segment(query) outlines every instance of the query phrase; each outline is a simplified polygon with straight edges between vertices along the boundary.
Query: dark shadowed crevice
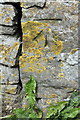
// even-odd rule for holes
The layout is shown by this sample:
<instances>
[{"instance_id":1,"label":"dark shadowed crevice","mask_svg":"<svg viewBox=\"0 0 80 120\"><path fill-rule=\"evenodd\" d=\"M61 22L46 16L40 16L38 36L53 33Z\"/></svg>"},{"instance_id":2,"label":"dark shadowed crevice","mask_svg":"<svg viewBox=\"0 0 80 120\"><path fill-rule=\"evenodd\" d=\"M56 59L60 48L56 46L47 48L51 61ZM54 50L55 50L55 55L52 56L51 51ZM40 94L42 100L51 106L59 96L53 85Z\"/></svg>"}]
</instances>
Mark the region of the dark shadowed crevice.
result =
<instances>
[{"instance_id":1,"label":"dark shadowed crevice","mask_svg":"<svg viewBox=\"0 0 80 120\"><path fill-rule=\"evenodd\" d=\"M20 74L20 69L19 62L19 58L22 54L22 33L23 35L21 25L22 12L22 8L20 7L20 3L19 2L17 3L12 3L12 4L15 8L16 9L17 9L17 13L18 25L18 31L17 32L20 38L20 41L21 43L18 50L16 57L15 65L18 66L19 78L19 84L18 85L16 94L19 94L22 89L22 84ZM14 11L16 12L16 10ZM15 19L16 19L16 18L15 17ZM14 67L14 66L13 65L13 67Z\"/></svg>"},{"instance_id":2,"label":"dark shadowed crevice","mask_svg":"<svg viewBox=\"0 0 80 120\"><path fill-rule=\"evenodd\" d=\"M14 7L14 11L16 15L13 20L12 23L13 21L13 26L9 26L9 25L6 27L16 27L17 26L16 34L15 32L17 38L19 38L19 40L20 44L19 47L15 60L16 58L15 65L11 66L10 67L7 63L7 65L3 63L0 63L0 65L7 67L13 68L17 68L19 73L19 82L16 84L18 85L16 94L19 94L22 89L22 84L20 74L20 69L19 62L19 58L22 54L22 33L23 35L21 25L22 12L22 8L20 6L20 2L7 2L3 3L0 3L1 4L8 5L12 5ZM15 26L14 22L17 21L17 23ZM2 25L4 27L7 25ZM13 34L13 36L14 36L14 35Z\"/></svg>"}]
</instances>

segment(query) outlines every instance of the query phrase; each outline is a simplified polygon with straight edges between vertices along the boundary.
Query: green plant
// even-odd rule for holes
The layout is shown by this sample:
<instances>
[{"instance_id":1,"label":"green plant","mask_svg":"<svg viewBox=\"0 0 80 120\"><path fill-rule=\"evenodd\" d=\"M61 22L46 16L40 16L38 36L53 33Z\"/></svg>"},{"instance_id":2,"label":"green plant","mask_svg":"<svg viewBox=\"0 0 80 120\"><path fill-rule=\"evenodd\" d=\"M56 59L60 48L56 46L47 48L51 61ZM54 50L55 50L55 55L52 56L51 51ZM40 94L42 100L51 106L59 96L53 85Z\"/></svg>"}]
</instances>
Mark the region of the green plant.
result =
<instances>
[{"instance_id":1,"label":"green plant","mask_svg":"<svg viewBox=\"0 0 80 120\"><path fill-rule=\"evenodd\" d=\"M48 108L48 112L46 116L45 120L50 120L52 117L52 120L79 120L80 116L80 96L78 91L74 91L76 92L73 92L71 96L69 101L62 101L55 104L56 105L51 104ZM38 118L42 118L42 112L36 105L36 89L37 87L35 78L32 76L30 76L30 80L26 83L24 88L25 90L25 96L27 100L29 105L24 109L25 108L20 108L13 110L13 111L12 115L1 117L0 116L0 120L2 118L8 118L12 120L16 120L18 118L27 118L31 120L34 118L35 118L35 120Z\"/></svg>"},{"instance_id":2,"label":"green plant","mask_svg":"<svg viewBox=\"0 0 80 120\"><path fill-rule=\"evenodd\" d=\"M13 109L13 114L8 116L2 117L3 118L12 118L10 119L14 118L12 119L14 120L18 118L30 118L30 120L33 118L35 118L35 119L36 120L36 118L43 118L42 117L42 112L36 105L36 81L34 77L32 76L30 76L30 80L26 83L24 88L25 90L25 96L28 102L29 106L24 109L25 108L18 108L14 110Z\"/></svg>"},{"instance_id":3,"label":"green plant","mask_svg":"<svg viewBox=\"0 0 80 120\"><path fill-rule=\"evenodd\" d=\"M80 106L79 108L80 104L80 96L78 91L74 91L76 92L73 92L69 101L65 101L59 102L55 105L53 105L49 106L47 116L46 118L49 119L47 118L51 119L49 118L54 118L54 120L78 120L78 119L80 116Z\"/></svg>"}]
</instances>

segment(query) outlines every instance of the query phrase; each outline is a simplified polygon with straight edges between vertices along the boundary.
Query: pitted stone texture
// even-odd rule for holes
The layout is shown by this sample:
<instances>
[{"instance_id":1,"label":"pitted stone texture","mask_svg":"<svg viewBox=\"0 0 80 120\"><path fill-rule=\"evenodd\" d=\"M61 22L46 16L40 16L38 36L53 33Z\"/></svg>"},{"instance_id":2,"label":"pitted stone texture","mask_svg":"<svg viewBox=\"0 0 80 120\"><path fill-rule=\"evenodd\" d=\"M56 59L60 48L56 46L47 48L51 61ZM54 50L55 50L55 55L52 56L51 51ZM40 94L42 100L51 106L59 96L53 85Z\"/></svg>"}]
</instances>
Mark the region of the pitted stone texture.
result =
<instances>
[{"instance_id":1,"label":"pitted stone texture","mask_svg":"<svg viewBox=\"0 0 80 120\"><path fill-rule=\"evenodd\" d=\"M48 40L50 41L50 40L56 36L57 36L62 40L64 44L63 53L65 52L66 53L71 52L69 51L73 48L78 48L78 1L73 1L75 2L68 1L68 2L67 4L65 0L64 2L47 1L46 6L45 5L44 9L39 9L36 7L31 8L29 9L25 9L23 8L22 10L23 14L22 18L22 22L31 21L37 21L45 23L48 23L50 28L51 28L52 37L51 35ZM62 19L62 21L60 20L56 20L57 19ZM54 20L52 19L56 19Z\"/></svg>"},{"instance_id":2,"label":"pitted stone texture","mask_svg":"<svg viewBox=\"0 0 80 120\"><path fill-rule=\"evenodd\" d=\"M80 54L80 50L78 51L77 51L73 54L69 55L69 56L66 61L69 65L74 66L74 65L78 65L78 61L79 57L78 55Z\"/></svg>"},{"instance_id":3,"label":"pitted stone texture","mask_svg":"<svg viewBox=\"0 0 80 120\"><path fill-rule=\"evenodd\" d=\"M62 67L64 75L65 75L65 80L69 80L67 81L72 80L74 85L74 87L76 83L78 84L79 77L78 74L78 61L79 57L78 59L78 53L80 53L80 49L79 51L77 51L73 54L69 55L66 61L66 62L63 63L63 67ZM75 84L74 81L76 82Z\"/></svg>"},{"instance_id":4,"label":"pitted stone texture","mask_svg":"<svg viewBox=\"0 0 80 120\"><path fill-rule=\"evenodd\" d=\"M3 102L2 106L2 110L3 116L10 115L13 109L20 108L21 108L21 101L22 99L20 95L15 95L7 94L3 94L2 99Z\"/></svg>"},{"instance_id":5,"label":"pitted stone texture","mask_svg":"<svg viewBox=\"0 0 80 120\"><path fill-rule=\"evenodd\" d=\"M17 54L19 49L21 48L19 48L20 44L20 37L14 36L4 35L0 35L0 41L1 39L0 48L0 59L1 57L0 62L1 63L11 66L15 65L16 57Z\"/></svg>"},{"instance_id":6,"label":"pitted stone texture","mask_svg":"<svg viewBox=\"0 0 80 120\"><path fill-rule=\"evenodd\" d=\"M4 93L11 94L16 94L17 90L17 86L19 85L2 85L2 92L3 90L2 94L6 94Z\"/></svg>"},{"instance_id":7,"label":"pitted stone texture","mask_svg":"<svg viewBox=\"0 0 80 120\"><path fill-rule=\"evenodd\" d=\"M57 61L62 60L63 62L62 61L63 66L61 67L62 69L65 77L65 81L68 80L69 81L70 79L73 83L75 87L76 82L78 87L78 82L79 78L78 73L78 63L79 65L78 61L80 60L79 53L80 55L80 50L77 51L73 54L69 54L68 52L68 54L64 53L61 54L63 55L59 55L57 59L59 60ZM75 83L74 84L74 82L75 82Z\"/></svg>"},{"instance_id":8,"label":"pitted stone texture","mask_svg":"<svg viewBox=\"0 0 80 120\"><path fill-rule=\"evenodd\" d=\"M11 68L0 65L1 71L1 76L0 74L1 78L0 83L3 84L9 85L10 84L14 84L15 82L15 84L19 82L19 77L18 68Z\"/></svg>"},{"instance_id":9,"label":"pitted stone texture","mask_svg":"<svg viewBox=\"0 0 80 120\"><path fill-rule=\"evenodd\" d=\"M58 97L59 101L61 96L61 99L67 99L67 96L68 98L70 94L68 93L74 89L72 88L66 88L68 87L62 88L64 87L60 88L62 89L50 87L41 87L39 84L38 87L38 91L39 91L37 95L38 98L42 98L45 99L46 97L46 99L50 98L54 98L55 101L55 97L57 99Z\"/></svg>"},{"instance_id":10,"label":"pitted stone texture","mask_svg":"<svg viewBox=\"0 0 80 120\"><path fill-rule=\"evenodd\" d=\"M4 26L0 26L0 34L12 35L16 34L16 33L18 30L18 26L16 25L17 26L8 27Z\"/></svg>"},{"instance_id":11,"label":"pitted stone texture","mask_svg":"<svg viewBox=\"0 0 80 120\"><path fill-rule=\"evenodd\" d=\"M62 62L63 59L65 59L63 55L62 54L64 53L60 53L60 55L56 56L53 55L53 60L48 60L47 62L41 61L38 59L40 64L46 67L46 70L42 71L44 72L38 73L36 72L38 71L34 72L28 72L30 71L25 72L24 69L25 71L28 67L29 65L26 61L26 64L24 68L20 68L21 72L21 78L24 85L25 83L25 81L28 75L29 77L31 73L36 79L39 85L46 87L50 87L50 86L54 88L74 88L74 89L78 88L78 61L77 57L78 59L78 54L76 51L75 54L71 55L70 54L66 61ZM68 64L67 61L69 60L70 56L72 56L71 59L73 61L75 62L73 63L77 63L75 66L75 64L73 65ZM47 58L48 55L48 58L51 57L51 54L47 54L43 56ZM34 67L35 65L37 63L34 63ZM62 58L59 56L63 56ZM37 67L33 68L36 69L36 68ZM61 66L62 64L62 68ZM73 57L74 56L76 57Z\"/></svg>"},{"instance_id":12,"label":"pitted stone texture","mask_svg":"<svg viewBox=\"0 0 80 120\"><path fill-rule=\"evenodd\" d=\"M52 103L55 104L56 102L63 101L68 101L70 98L71 92L75 90L76 89L78 89L78 78L79 80L78 71L78 67L79 66L75 65L76 62L78 65L78 51L74 52L76 53L70 55L69 53L64 53L64 54L62 53L56 57L51 61L48 61L47 65L46 63L47 68L48 69L43 72L39 74L37 73L23 72L21 68L21 80L22 78L23 88L25 84L29 79L30 74L31 74L36 78L38 86L37 93L37 98L39 98L38 104L37 104L42 111L43 111L45 117L47 111L47 107ZM70 62L70 57L72 62L73 60L74 62L74 65L71 65L66 62L66 61ZM60 78L59 74L63 74L62 78L61 76ZM25 101L21 104L23 104L24 107ZM61 65L63 66L60 66Z\"/></svg>"},{"instance_id":13,"label":"pitted stone texture","mask_svg":"<svg viewBox=\"0 0 80 120\"><path fill-rule=\"evenodd\" d=\"M26 0L28 1L24 0L21 2L21 7L26 8L28 8L35 5L38 6L43 7L45 2L45 0L40 0L36 1L38 0L32 1Z\"/></svg>"},{"instance_id":14,"label":"pitted stone texture","mask_svg":"<svg viewBox=\"0 0 80 120\"><path fill-rule=\"evenodd\" d=\"M13 26L11 25L17 24L17 20L15 19L16 15L15 9L12 5L8 5L0 4L0 24L8 25Z\"/></svg>"}]
</instances>

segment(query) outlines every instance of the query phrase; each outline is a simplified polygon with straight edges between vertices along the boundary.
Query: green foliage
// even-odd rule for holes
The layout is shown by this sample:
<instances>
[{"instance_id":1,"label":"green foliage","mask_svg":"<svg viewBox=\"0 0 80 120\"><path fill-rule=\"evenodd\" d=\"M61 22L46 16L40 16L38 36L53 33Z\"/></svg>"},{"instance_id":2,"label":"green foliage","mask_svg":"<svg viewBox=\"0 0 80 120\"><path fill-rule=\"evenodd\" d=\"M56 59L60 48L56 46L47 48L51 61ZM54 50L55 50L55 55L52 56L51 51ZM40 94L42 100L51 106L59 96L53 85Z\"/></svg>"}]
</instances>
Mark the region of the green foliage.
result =
<instances>
[{"instance_id":1,"label":"green foliage","mask_svg":"<svg viewBox=\"0 0 80 120\"><path fill-rule=\"evenodd\" d=\"M56 104L58 105L53 105L49 106L47 116L47 118L51 118L55 117L58 118L60 114L60 112L64 109L65 105L69 102L63 101L58 103Z\"/></svg>"},{"instance_id":2,"label":"green foliage","mask_svg":"<svg viewBox=\"0 0 80 120\"><path fill-rule=\"evenodd\" d=\"M71 96L69 101L62 101L55 104L56 105L51 104L48 108L48 110L45 120L51 120L49 119L56 120L79 120L80 116L80 95L78 91L74 91L76 92L73 92ZM13 110L13 111L12 115L7 116L3 117L0 117L0 119L3 118L8 118L13 120L17 120L17 118L29 118L31 120L34 118L36 119L34 120L37 120L37 118L42 118L42 112L36 105L36 87L37 87L35 78L32 76L30 76L30 80L26 83L24 88L25 90L25 96L28 102L29 106L24 109L25 108L20 108Z\"/></svg>"},{"instance_id":3,"label":"green foliage","mask_svg":"<svg viewBox=\"0 0 80 120\"><path fill-rule=\"evenodd\" d=\"M32 76L30 76L30 80L26 83L25 88L26 99L28 100L30 106L33 107L35 105L36 101L36 81L34 77Z\"/></svg>"},{"instance_id":4,"label":"green foliage","mask_svg":"<svg viewBox=\"0 0 80 120\"><path fill-rule=\"evenodd\" d=\"M68 101L59 102L55 105L53 105L49 106L47 116L47 118L54 118L54 120L74 120L72 119L77 120L78 120L78 117L80 117L80 107L79 109L80 103L80 97L79 92L75 91L77 92L73 92L73 94L71 96L70 100Z\"/></svg>"},{"instance_id":5,"label":"green foliage","mask_svg":"<svg viewBox=\"0 0 80 120\"><path fill-rule=\"evenodd\" d=\"M35 118L35 119L36 120L36 118L43 118L42 117L42 112L36 105L36 81L34 77L32 76L30 76L30 80L26 83L24 89L25 87L25 94L26 98L28 101L29 106L24 109L22 108L20 108L13 110L13 114L15 114L7 118L13 118L13 120L17 119L18 118L30 118L30 120L33 118Z\"/></svg>"}]
</instances>

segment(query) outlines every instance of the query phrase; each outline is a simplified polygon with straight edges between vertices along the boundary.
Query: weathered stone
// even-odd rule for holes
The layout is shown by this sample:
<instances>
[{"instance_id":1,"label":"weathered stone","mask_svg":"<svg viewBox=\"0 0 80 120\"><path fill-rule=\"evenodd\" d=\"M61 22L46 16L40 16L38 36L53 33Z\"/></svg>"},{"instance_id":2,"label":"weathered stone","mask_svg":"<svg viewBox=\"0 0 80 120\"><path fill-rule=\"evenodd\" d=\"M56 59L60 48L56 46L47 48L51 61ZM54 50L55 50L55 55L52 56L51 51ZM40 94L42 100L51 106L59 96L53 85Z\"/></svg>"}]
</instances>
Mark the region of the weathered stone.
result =
<instances>
[{"instance_id":1,"label":"weathered stone","mask_svg":"<svg viewBox=\"0 0 80 120\"><path fill-rule=\"evenodd\" d=\"M17 59L16 56L18 52L18 51L20 48L20 36L18 39L17 36L1 35L0 36L1 41L0 50L0 56L1 60L0 58L0 63L7 64L5 65L11 66L15 65L16 59Z\"/></svg>"},{"instance_id":2,"label":"weathered stone","mask_svg":"<svg viewBox=\"0 0 80 120\"><path fill-rule=\"evenodd\" d=\"M14 94L15 95L17 91L17 85L2 85L2 92L3 90L2 94L6 94L4 93L10 94Z\"/></svg>"},{"instance_id":3,"label":"weathered stone","mask_svg":"<svg viewBox=\"0 0 80 120\"><path fill-rule=\"evenodd\" d=\"M17 20L15 20L16 14L15 9L12 5L8 5L0 4L0 24L8 25L12 25L17 24Z\"/></svg>"},{"instance_id":4,"label":"weathered stone","mask_svg":"<svg viewBox=\"0 0 80 120\"><path fill-rule=\"evenodd\" d=\"M26 62L26 64L22 66L20 66L21 77L23 85L24 87L25 83L29 80L29 77L31 74L36 78L38 86L37 95L38 99L39 97L38 105L43 111L45 114L47 111L47 107L48 107L50 103L54 103L58 101L69 100L71 90L72 91L78 88L78 78L79 80L78 73L78 56L77 52L70 54L71 50L74 49L78 48L78 15L77 17L78 11L78 3L77 1L73 2L53 2L49 0L48 0L46 6L45 5L44 9L38 9L37 7L33 7L29 9L24 9L28 7L27 6L25 2L22 10L23 14L22 18L22 22L31 21L37 21L43 23L48 23L49 25L50 31L48 34L45 32L44 31L45 36L47 34L48 47L45 47L45 51L47 52L43 52L43 57L47 58L46 59L40 61L40 58L38 58L38 62L42 65L37 67L38 69L42 66L46 66L46 69L42 72L38 73L34 70L33 69L31 70L35 72L27 71L28 67L32 67L35 66L34 68L36 69L36 65L37 61L30 66L28 62ZM50 49L52 45L54 40L56 40L56 38L62 40L63 42L63 49L60 55L55 55L49 51L49 47ZM26 48L24 51L29 56L34 56L34 54L28 53L27 50ZM28 56L24 55L24 64ZM24 100L23 105L24 107L25 102ZM47 62L43 62L47 60Z\"/></svg>"},{"instance_id":5,"label":"weathered stone","mask_svg":"<svg viewBox=\"0 0 80 120\"><path fill-rule=\"evenodd\" d=\"M21 95L16 95L18 94L14 95L8 94L3 94L2 99L3 102L2 107L2 112L4 116L8 115L9 114L10 115L13 109L17 108L21 108L21 102L22 100Z\"/></svg>"},{"instance_id":6,"label":"weathered stone","mask_svg":"<svg viewBox=\"0 0 80 120\"><path fill-rule=\"evenodd\" d=\"M17 30L18 30L18 26L8 27L4 26L0 26L0 34L12 35L16 34Z\"/></svg>"},{"instance_id":7,"label":"weathered stone","mask_svg":"<svg viewBox=\"0 0 80 120\"><path fill-rule=\"evenodd\" d=\"M31 21L38 21L44 23L48 23L50 28L51 28L51 31L52 35L50 35L49 40L48 38L49 42L52 38L53 35L53 37L54 39L56 35L57 36L62 40L64 44L63 53L65 52L69 53L72 48L77 48L78 46L78 28L77 30L78 26L78 15L77 17L78 11L78 3L77 1L71 2L68 1L68 3L64 2L60 3L60 2L47 1L46 6L45 5L44 9L39 9L39 11L37 7L34 7L29 9L25 9L23 8L22 10L23 14L22 18L22 22Z\"/></svg>"},{"instance_id":8,"label":"weathered stone","mask_svg":"<svg viewBox=\"0 0 80 120\"><path fill-rule=\"evenodd\" d=\"M2 29L1 34L3 33L4 34L8 32L13 37L9 36L1 35L1 40L2 40L1 44L3 44L2 49L1 58L2 56L1 63L8 65L10 66L8 67L2 66L1 69L3 70L2 75L4 72L4 76L0 76L3 82L8 84L9 82L12 84L16 84L18 81L20 76L22 81L23 87L24 88L25 83L30 79L30 75L32 75L36 78L38 87L37 94L38 101L37 105L42 109L46 116L47 108L51 102L52 103L54 104L58 101L69 100L70 95L71 94L69 93L78 88L78 78L79 80L78 71L78 52L80 51L77 51L78 45L78 1L62 1L56 2L58 1L47 0L47 1L44 7L44 0L39 1L39 0L34 2L32 1L28 1L24 2L23 0L21 1L22 13L22 23L23 39L22 43L23 47L23 52L22 57L21 55L19 59L20 71L16 68L11 68L9 67L15 65L16 60L17 58L16 56L18 52L21 48L19 47L20 41L19 43L20 38L14 37L13 34L16 30L16 28L8 29L4 27L4 32ZM7 89L7 90L10 94L4 94L3 101L4 106L3 107L3 111L6 112L10 113L10 110L17 107L21 107L21 103L19 104L18 104L20 100L22 103L22 107L25 107L26 102L24 93L23 89L20 95L20 96L15 95L11 95L11 90ZM3 6L7 6L11 8L13 8L13 12L7 12L6 15L12 16L12 18L10 22L6 23L4 22L5 16L3 17L3 21L5 25L10 25L17 24L17 19L19 11L16 11L17 7L16 8L14 12L14 7L11 7L14 5L1 5ZM38 44L39 45L37 48L37 40L34 39L41 30L43 30L42 33L44 35L38 38L41 40ZM55 51L50 51L51 47L52 49L53 43L56 47L56 44L59 45L58 48L61 46L61 48L59 52L57 52L61 54L55 54L59 49L57 49L57 51L55 46ZM12 51L11 51L7 61L4 60L4 56L5 58L8 47L11 47ZM35 21L42 23L47 23L44 27L44 25L36 27ZM10 87L12 89L12 94L17 92L15 92L15 90L14 86ZM3 86L3 88L9 88L6 84L6 87ZM28 30L24 32L24 27ZM35 50L33 49L35 45L36 44L36 48ZM62 40L62 42L60 41L56 42L54 42L58 40ZM15 74L13 75L18 74L14 77L11 75ZM63 41L63 51L62 48L62 43ZM5 77L5 81L2 77L6 76ZM0 2L4 2L7 0L4 0ZM13 1L9 0L9 3ZM4 8L3 12L6 12ZM15 43L15 42L17 42L17 47ZM29 23L31 23L30 26L29 25L28 27ZM1 90L4 92L6 90ZM24 98L20 98L22 97L22 94ZM10 98L9 100L6 98ZM6 113L3 114L6 115ZM13 21L14 18L14 23ZM24 23L27 22L26 24ZM49 26L46 25L48 24ZM28 26L27 28L25 27ZM35 41L30 41L33 40ZM4 47L6 46L7 48ZM14 101L13 99L14 96Z\"/></svg>"},{"instance_id":9,"label":"weathered stone","mask_svg":"<svg viewBox=\"0 0 80 120\"><path fill-rule=\"evenodd\" d=\"M60 90L60 88L46 87L40 87L39 85L38 90L39 91L37 95L38 95L38 99L39 98L43 99L41 98L45 99L46 98L47 99L54 98L54 101L52 102L55 102L55 98L59 100L60 100L60 96L62 100L63 99L67 99L67 96L68 98L70 94L68 93L74 89L72 88L66 88L68 87L62 88Z\"/></svg>"},{"instance_id":10,"label":"weathered stone","mask_svg":"<svg viewBox=\"0 0 80 120\"><path fill-rule=\"evenodd\" d=\"M1 65L0 66L1 70L0 79L1 77L0 84L4 84L3 85L5 84L7 85L11 84L15 84L19 83L19 73L18 68L12 68Z\"/></svg>"},{"instance_id":11,"label":"weathered stone","mask_svg":"<svg viewBox=\"0 0 80 120\"><path fill-rule=\"evenodd\" d=\"M63 67L62 67L64 75L65 75L65 80L68 80L69 82L69 80L73 81L74 87L76 83L77 87L78 87L78 78L79 80L78 73L78 52L80 52L80 51L78 51L73 54L69 55L69 56L66 61L66 62L63 63Z\"/></svg>"}]
</instances>

